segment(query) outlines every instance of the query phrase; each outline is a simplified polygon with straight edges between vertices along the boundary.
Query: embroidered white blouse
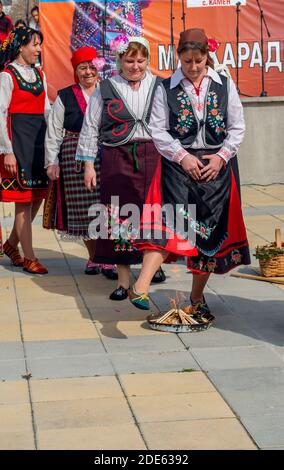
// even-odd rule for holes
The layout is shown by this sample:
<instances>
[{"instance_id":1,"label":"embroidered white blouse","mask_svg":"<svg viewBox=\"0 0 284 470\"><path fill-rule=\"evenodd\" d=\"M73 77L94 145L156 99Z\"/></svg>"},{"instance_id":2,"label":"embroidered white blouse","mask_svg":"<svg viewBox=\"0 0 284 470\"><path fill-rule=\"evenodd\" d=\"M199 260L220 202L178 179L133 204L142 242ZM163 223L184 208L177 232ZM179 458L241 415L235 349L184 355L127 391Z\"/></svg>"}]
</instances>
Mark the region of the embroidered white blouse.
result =
<instances>
[{"instance_id":1,"label":"embroidered white blouse","mask_svg":"<svg viewBox=\"0 0 284 470\"><path fill-rule=\"evenodd\" d=\"M64 126L65 108L63 103L59 96L57 96L50 113L48 119L47 129L45 139L45 168L52 165L58 165L59 163L58 156L60 149L62 143L64 138L65 133ZM84 88L80 85L85 99L88 104L90 97L86 92Z\"/></svg>"},{"instance_id":2,"label":"embroidered white blouse","mask_svg":"<svg viewBox=\"0 0 284 470\"><path fill-rule=\"evenodd\" d=\"M8 135L7 124L7 118L8 110L11 100L14 87L12 78L9 74L5 72L1 72L0 75L0 154L13 153L12 145L10 139ZM30 83L34 82L36 80L36 76L33 67L28 66L19 64L15 61L11 63L18 71L25 80ZM45 105L45 119L47 120L50 109L50 105L49 100L47 94L47 85L45 75L44 76L44 88L46 92Z\"/></svg>"},{"instance_id":3,"label":"embroidered white blouse","mask_svg":"<svg viewBox=\"0 0 284 470\"><path fill-rule=\"evenodd\" d=\"M165 89L160 85L157 89L154 100L153 105L150 122L150 128L155 146L160 153L167 159L180 163L182 159L189 151L190 154L190 149L185 150L178 139L174 139L167 131L169 130L169 111ZM245 127L243 108L233 81L229 78L228 97L227 120L227 135L223 143L222 148L216 153L227 162L236 154L244 137ZM205 104L206 93L212 79L218 83L222 84L220 77L212 68L208 67L208 72L202 81L198 97L192 83L185 78L181 68L177 69L172 76L170 84L171 89L178 85L182 81L184 87L191 100L197 116L200 121L203 117ZM191 147L197 149L201 149L206 147L203 141L201 128L196 138Z\"/></svg>"},{"instance_id":4,"label":"embroidered white blouse","mask_svg":"<svg viewBox=\"0 0 284 470\"><path fill-rule=\"evenodd\" d=\"M103 101L99 87L93 94L88 104L77 148L76 156L76 160L83 161L94 161L97 155L98 149L98 141L103 105ZM133 113L138 119L142 118L146 104L148 93L154 76L150 72L146 72L145 76L142 80L139 88L137 91L133 90L129 83L120 75L111 78L111 79ZM131 140L148 141L152 139L142 125L138 123L136 130Z\"/></svg>"}]
</instances>

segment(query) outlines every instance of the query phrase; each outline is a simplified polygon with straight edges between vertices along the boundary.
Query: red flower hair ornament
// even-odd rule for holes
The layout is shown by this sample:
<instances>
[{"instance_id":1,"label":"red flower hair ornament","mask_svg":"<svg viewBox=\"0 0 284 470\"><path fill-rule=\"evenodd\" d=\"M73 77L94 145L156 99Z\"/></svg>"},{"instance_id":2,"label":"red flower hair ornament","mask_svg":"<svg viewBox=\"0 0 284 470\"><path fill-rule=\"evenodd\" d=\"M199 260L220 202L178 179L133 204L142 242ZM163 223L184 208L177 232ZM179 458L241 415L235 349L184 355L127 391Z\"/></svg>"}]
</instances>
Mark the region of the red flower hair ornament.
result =
<instances>
[{"instance_id":1,"label":"red flower hair ornament","mask_svg":"<svg viewBox=\"0 0 284 470\"><path fill-rule=\"evenodd\" d=\"M208 41L209 52L213 52L212 53L216 52L219 46L219 43L214 39L208 38L208 39L207 43Z\"/></svg>"}]
</instances>

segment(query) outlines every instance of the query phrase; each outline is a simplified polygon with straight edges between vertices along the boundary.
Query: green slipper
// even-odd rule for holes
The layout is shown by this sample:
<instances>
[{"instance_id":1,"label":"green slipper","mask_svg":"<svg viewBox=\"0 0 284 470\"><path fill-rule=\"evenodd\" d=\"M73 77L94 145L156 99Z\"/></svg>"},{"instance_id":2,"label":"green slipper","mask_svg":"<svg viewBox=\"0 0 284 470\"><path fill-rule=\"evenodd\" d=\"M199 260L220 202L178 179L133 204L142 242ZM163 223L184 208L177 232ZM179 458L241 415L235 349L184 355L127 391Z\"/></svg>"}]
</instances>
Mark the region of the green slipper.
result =
<instances>
[{"instance_id":1,"label":"green slipper","mask_svg":"<svg viewBox=\"0 0 284 470\"><path fill-rule=\"evenodd\" d=\"M143 293L141 294L137 293L134 288L130 289L129 288L128 294L130 302L137 308L139 309L146 310L150 310L149 297L149 296Z\"/></svg>"}]
</instances>

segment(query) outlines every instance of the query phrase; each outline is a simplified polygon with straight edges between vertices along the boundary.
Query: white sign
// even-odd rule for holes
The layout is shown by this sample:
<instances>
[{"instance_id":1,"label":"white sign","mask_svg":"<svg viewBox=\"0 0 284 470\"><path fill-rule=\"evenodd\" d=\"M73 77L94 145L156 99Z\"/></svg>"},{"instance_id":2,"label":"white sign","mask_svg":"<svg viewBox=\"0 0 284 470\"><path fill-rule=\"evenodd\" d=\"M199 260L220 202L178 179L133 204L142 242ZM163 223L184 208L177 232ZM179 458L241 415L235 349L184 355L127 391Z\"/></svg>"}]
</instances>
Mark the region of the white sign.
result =
<instances>
[{"instance_id":1,"label":"white sign","mask_svg":"<svg viewBox=\"0 0 284 470\"><path fill-rule=\"evenodd\" d=\"M236 6L238 2L241 6L246 5L246 0L187 0L187 8L202 7L213 7Z\"/></svg>"}]
</instances>

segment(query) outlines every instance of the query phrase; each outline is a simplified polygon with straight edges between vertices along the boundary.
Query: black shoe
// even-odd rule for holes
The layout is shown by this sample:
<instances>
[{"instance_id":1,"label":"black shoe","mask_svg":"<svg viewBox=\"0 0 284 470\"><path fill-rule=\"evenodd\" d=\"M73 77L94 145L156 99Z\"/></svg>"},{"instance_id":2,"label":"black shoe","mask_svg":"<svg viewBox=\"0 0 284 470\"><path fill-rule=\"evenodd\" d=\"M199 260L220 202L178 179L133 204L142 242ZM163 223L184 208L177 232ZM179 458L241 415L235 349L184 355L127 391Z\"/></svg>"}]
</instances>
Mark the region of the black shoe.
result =
<instances>
[{"instance_id":1,"label":"black shoe","mask_svg":"<svg viewBox=\"0 0 284 470\"><path fill-rule=\"evenodd\" d=\"M198 320L199 321L205 323L211 322L215 320L215 316L213 315L212 314L208 305L205 300L204 295L201 302L193 302L191 298L190 296L190 298L191 304L196 311L192 316Z\"/></svg>"},{"instance_id":2,"label":"black shoe","mask_svg":"<svg viewBox=\"0 0 284 470\"><path fill-rule=\"evenodd\" d=\"M151 282L156 283L161 283L165 281L166 280L166 276L162 268L159 268L156 272L154 276L153 277Z\"/></svg>"},{"instance_id":3,"label":"black shoe","mask_svg":"<svg viewBox=\"0 0 284 470\"><path fill-rule=\"evenodd\" d=\"M92 265L95 263L93 263L89 260L86 265L84 272L87 275L96 275L100 274L101 270L100 267Z\"/></svg>"},{"instance_id":4,"label":"black shoe","mask_svg":"<svg viewBox=\"0 0 284 470\"><path fill-rule=\"evenodd\" d=\"M107 278L111 280L117 280L118 278L118 274L116 269L108 269L102 268L101 273Z\"/></svg>"},{"instance_id":5,"label":"black shoe","mask_svg":"<svg viewBox=\"0 0 284 470\"><path fill-rule=\"evenodd\" d=\"M126 289L121 286L117 288L110 294L109 298L112 300L118 301L125 300L128 296L128 289Z\"/></svg>"}]
</instances>

